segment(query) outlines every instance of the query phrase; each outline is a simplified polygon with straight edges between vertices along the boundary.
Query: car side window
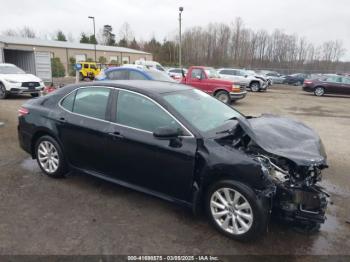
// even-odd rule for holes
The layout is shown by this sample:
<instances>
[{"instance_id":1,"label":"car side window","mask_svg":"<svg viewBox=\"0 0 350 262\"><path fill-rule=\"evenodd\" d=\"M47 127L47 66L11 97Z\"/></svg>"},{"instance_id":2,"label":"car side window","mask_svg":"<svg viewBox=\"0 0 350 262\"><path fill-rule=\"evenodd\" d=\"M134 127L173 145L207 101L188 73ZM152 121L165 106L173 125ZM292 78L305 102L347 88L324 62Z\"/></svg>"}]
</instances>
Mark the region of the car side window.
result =
<instances>
[{"instance_id":1,"label":"car side window","mask_svg":"<svg viewBox=\"0 0 350 262\"><path fill-rule=\"evenodd\" d=\"M176 120L163 110L162 108L152 101L144 96L127 91L120 90L118 94L117 104L116 123L126 126L143 130L153 132L160 127L173 127L177 128L182 129Z\"/></svg>"},{"instance_id":2,"label":"car side window","mask_svg":"<svg viewBox=\"0 0 350 262\"><path fill-rule=\"evenodd\" d=\"M64 98L62 102L61 101L61 106L66 109L66 110L71 111L73 110L73 106L75 97L76 91L73 92Z\"/></svg>"},{"instance_id":3,"label":"car side window","mask_svg":"<svg viewBox=\"0 0 350 262\"><path fill-rule=\"evenodd\" d=\"M342 82L345 84L350 84L350 78L344 78L346 77L342 78Z\"/></svg>"},{"instance_id":4,"label":"car side window","mask_svg":"<svg viewBox=\"0 0 350 262\"><path fill-rule=\"evenodd\" d=\"M147 78L145 76L138 72L134 71L130 71L129 74L129 79L132 80L147 80Z\"/></svg>"},{"instance_id":5,"label":"car side window","mask_svg":"<svg viewBox=\"0 0 350 262\"><path fill-rule=\"evenodd\" d=\"M204 70L200 69L193 69L191 74L191 78L194 79L196 79L199 75L201 78L202 74L202 71Z\"/></svg>"},{"instance_id":6,"label":"car side window","mask_svg":"<svg viewBox=\"0 0 350 262\"><path fill-rule=\"evenodd\" d=\"M336 76L330 76L332 77L328 77L326 80L327 82L336 83L340 83L341 82L341 78Z\"/></svg>"},{"instance_id":7,"label":"car side window","mask_svg":"<svg viewBox=\"0 0 350 262\"><path fill-rule=\"evenodd\" d=\"M164 71L164 69L158 65L156 65L156 69L160 71Z\"/></svg>"},{"instance_id":8,"label":"car side window","mask_svg":"<svg viewBox=\"0 0 350 262\"><path fill-rule=\"evenodd\" d=\"M222 70L219 72L220 74L229 75L233 75L231 70L224 70L226 69Z\"/></svg>"},{"instance_id":9,"label":"car side window","mask_svg":"<svg viewBox=\"0 0 350 262\"><path fill-rule=\"evenodd\" d=\"M113 70L115 71L110 71L106 73L108 79L113 80L128 80L129 78L129 72L126 70Z\"/></svg>"},{"instance_id":10,"label":"car side window","mask_svg":"<svg viewBox=\"0 0 350 262\"><path fill-rule=\"evenodd\" d=\"M109 96L112 89L101 87L90 87L86 88L82 88L77 90L72 108L72 112L83 115L104 120L106 120L106 112Z\"/></svg>"}]
</instances>

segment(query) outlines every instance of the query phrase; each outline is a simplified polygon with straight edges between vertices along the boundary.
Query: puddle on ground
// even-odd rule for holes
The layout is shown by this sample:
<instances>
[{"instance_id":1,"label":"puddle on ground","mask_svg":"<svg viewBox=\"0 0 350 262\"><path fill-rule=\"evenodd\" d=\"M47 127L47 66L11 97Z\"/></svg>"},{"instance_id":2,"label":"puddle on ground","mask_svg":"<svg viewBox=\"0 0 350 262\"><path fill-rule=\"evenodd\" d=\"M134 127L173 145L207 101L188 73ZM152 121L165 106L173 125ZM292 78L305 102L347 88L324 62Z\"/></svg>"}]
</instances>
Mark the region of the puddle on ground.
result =
<instances>
[{"instance_id":1,"label":"puddle on ground","mask_svg":"<svg viewBox=\"0 0 350 262\"><path fill-rule=\"evenodd\" d=\"M36 172L40 170L39 166L38 165L36 160L30 158L26 158L28 159L23 160L20 165L22 168L28 171L32 172Z\"/></svg>"}]
</instances>

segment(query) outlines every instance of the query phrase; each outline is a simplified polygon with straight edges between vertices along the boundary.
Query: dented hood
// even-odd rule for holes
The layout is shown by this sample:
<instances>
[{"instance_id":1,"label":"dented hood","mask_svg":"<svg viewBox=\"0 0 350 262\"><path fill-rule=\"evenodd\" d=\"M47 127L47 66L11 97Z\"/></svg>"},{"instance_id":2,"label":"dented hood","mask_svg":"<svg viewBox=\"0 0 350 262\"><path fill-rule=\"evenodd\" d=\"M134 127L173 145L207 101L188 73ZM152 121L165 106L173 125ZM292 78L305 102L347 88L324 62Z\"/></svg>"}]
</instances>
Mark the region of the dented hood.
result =
<instances>
[{"instance_id":1,"label":"dented hood","mask_svg":"<svg viewBox=\"0 0 350 262\"><path fill-rule=\"evenodd\" d=\"M321 140L317 133L302 123L285 117L264 114L264 115L254 118L238 118L239 124L251 139L265 151L288 159L301 166L320 165L326 165L326 154Z\"/></svg>"}]
</instances>

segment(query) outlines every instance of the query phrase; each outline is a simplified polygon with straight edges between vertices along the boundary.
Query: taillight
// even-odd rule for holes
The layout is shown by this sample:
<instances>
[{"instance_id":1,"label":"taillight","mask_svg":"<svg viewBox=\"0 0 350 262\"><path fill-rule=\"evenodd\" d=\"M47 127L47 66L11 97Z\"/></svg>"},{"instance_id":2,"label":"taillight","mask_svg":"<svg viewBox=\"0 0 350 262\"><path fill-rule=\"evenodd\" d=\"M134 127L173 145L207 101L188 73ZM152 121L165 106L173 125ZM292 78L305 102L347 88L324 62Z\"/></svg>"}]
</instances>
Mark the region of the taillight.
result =
<instances>
[{"instance_id":1,"label":"taillight","mask_svg":"<svg viewBox=\"0 0 350 262\"><path fill-rule=\"evenodd\" d=\"M18 109L18 116L24 116L29 114L29 110L27 108L21 107Z\"/></svg>"}]
</instances>

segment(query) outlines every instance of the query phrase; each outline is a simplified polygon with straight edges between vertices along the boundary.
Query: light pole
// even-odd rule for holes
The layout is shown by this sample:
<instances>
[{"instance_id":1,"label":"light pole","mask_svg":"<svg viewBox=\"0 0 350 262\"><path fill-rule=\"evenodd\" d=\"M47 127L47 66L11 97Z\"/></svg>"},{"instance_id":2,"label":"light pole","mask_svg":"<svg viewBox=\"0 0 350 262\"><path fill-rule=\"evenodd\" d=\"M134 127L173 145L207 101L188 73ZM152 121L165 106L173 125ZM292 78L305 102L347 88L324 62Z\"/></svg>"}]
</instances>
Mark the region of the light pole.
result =
<instances>
[{"instance_id":1,"label":"light pole","mask_svg":"<svg viewBox=\"0 0 350 262\"><path fill-rule=\"evenodd\" d=\"M88 16L88 18L93 20L93 25L94 39L94 50L95 58L95 62L97 62L96 51L96 42L95 27L95 17L91 16Z\"/></svg>"},{"instance_id":2,"label":"light pole","mask_svg":"<svg viewBox=\"0 0 350 262\"><path fill-rule=\"evenodd\" d=\"M182 49L181 47L182 43L181 28L181 15L184 9L183 7L179 7L179 67L182 68L182 60L181 62L182 57L181 50L182 52L181 48Z\"/></svg>"}]
</instances>

